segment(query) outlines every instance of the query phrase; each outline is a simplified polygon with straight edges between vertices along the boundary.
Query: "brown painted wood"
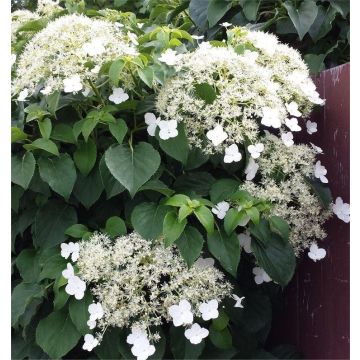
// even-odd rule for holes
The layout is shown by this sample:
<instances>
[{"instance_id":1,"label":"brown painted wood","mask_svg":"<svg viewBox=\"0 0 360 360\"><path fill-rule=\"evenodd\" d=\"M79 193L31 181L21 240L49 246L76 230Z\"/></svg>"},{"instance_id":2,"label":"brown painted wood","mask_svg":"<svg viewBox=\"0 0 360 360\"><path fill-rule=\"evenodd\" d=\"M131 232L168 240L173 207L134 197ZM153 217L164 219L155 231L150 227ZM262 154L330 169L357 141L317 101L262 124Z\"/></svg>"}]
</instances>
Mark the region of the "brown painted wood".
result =
<instances>
[{"instance_id":1,"label":"brown painted wood","mask_svg":"<svg viewBox=\"0 0 360 360\"><path fill-rule=\"evenodd\" d=\"M350 292L349 288L350 272L350 226L341 221L335 216L326 226L328 236L321 245L327 252L326 259L315 263L304 254L293 280L285 291L285 303L281 313L275 316L272 333L270 337L273 344L286 343L296 345L304 354L306 359L349 359L349 338ZM350 196L350 86L350 64L345 64L322 72L315 80L321 97L326 99L326 104L324 108L313 115L312 120L318 122L318 132L312 135L308 135L305 140L310 141L323 149L325 154L318 157L327 168L329 183L334 199L339 195L349 204Z\"/></svg>"}]
</instances>

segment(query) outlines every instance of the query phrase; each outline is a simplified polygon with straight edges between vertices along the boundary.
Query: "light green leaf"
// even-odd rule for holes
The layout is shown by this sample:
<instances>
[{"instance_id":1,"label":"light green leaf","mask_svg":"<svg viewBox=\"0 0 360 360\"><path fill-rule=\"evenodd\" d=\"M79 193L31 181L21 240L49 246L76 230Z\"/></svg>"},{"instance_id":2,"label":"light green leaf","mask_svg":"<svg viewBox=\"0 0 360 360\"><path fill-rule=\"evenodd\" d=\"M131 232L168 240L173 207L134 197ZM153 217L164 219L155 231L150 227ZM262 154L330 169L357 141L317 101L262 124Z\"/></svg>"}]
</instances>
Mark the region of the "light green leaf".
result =
<instances>
[{"instance_id":1,"label":"light green leaf","mask_svg":"<svg viewBox=\"0 0 360 360\"><path fill-rule=\"evenodd\" d=\"M96 161L97 155L97 150L96 145L92 139L89 139L88 142L81 142L78 148L74 153L73 158L74 156L74 161L77 167L80 171L83 176L87 176L90 172L94 166Z\"/></svg>"},{"instance_id":2,"label":"light green leaf","mask_svg":"<svg viewBox=\"0 0 360 360\"><path fill-rule=\"evenodd\" d=\"M58 148L54 142L48 139L40 138L39 138L30 144L26 144L22 146L27 150L34 150L38 149L43 150L57 156L59 156Z\"/></svg>"},{"instance_id":3,"label":"light green leaf","mask_svg":"<svg viewBox=\"0 0 360 360\"><path fill-rule=\"evenodd\" d=\"M115 86L118 86L120 75L123 69L125 64L124 60L120 59L116 60L111 64L111 65L109 69L109 77L112 82Z\"/></svg>"},{"instance_id":4,"label":"light green leaf","mask_svg":"<svg viewBox=\"0 0 360 360\"><path fill-rule=\"evenodd\" d=\"M129 191L131 196L133 197L141 186L150 179L150 178L157 170L160 164L160 154L149 144L144 142L140 142L132 149L124 145L119 145L108 149L105 154L105 161L108 168L113 176Z\"/></svg>"},{"instance_id":5,"label":"light green leaf","mask_svg":"<svg viewBox=\"0 0 360 360\"><path fill-rule=\"evenodd\" d=\"M74 238L78 238L81 239L85 233L89 231L89 230L85 225L81 224L75 224L66 229L65 234Z\"/></svg>"},{"instance_id":6,"label":"light green leaf","mask_svg":"<svg viewBox=\"0 0 360 360\"><path fill-rule=\"evenodd\" d=\"M24 133L20 128L16 127L11 127L11 143L18 142L16 141L21 141L27 139L27 134Z\"/></svg>"},{"instance_id":7,"label":"light green leaf","mask_svg":"<svg viewBox=\"0 0 360 360\"><path fill-rule=\"evenodd\" d=\"M28 152L21 157L16 155L12 155L11 162L11 181L15 184L20 186L26 190L27 189L34 174L35 168L35 159L32 153Z\"/></svg>"},{"instance_id":8,"label":"light green leaf","mask_svg":"<svg viewBox=\"0 0 360 360\"><path fill-rule=\"evenodd\" d=\"M44 139L49 139L51 134L52 128L52 124L50 119L48 118L44 118L46 119L38 120L38 124L41 135Z\"/></svg>"},{"instance_id":9,"label":"light green leaf","mask_svg":"<svg viewBox=\"0 0 360 360\"><path fill-rule=\"evenodd\" d=\"M170 206L179 207L183 205L187 205L189 203L190 199L188 196L181 194L176 194L170 198L166 200L165 204Z\"/></svg>"},{"instance_id":10,"label":"light green leaf","mask_svg":"<svg viewBox=\"0 0 360 360\"><path fill-rule=\"evenodd\" d=\"M213 233L214 229L214 218L212 213L207 207L202 205L203 206L198 207L194 209L194 213L197 218L204 227L209 234Z\"/></svg>"},{"instance_id":11,"label":"light green leaf","mask_svg":"<svg viewBox=\"0 0 360 360\"><path fill-rule=\"evenodd\" d=\"M203 246L204 240L200 232L196 228L191 226L187 226L183 232L180 237L176 242L177 247L179 250L181 255L187 264L189 268L192 266L196 259L200 256Z\"/></svg>"},{"instance_id":12,"label":"light green leaf","mask_svg":"<svg viewBox=\"0 0 360 360\"><path fill-rule=\"evenodd\" d=\"M148 87L152 88L154 77L154 72L152 68L150 67L143 68L145 69L138 68L137 71L140 78Z\"/></svg>"},{"instance_id":13,"label":"light green leaf","mask_svg":"<svg viewBox=\"0 0 360 360\"><path fill-rule=\"evenodd\" d=\"M227 211L227 212L224 219L224 228L227 234L230 235L236 228L242 220L248 216L246 212L244 211L239 211L233 208L232 208Z\"/></svg>"},{"instance_id":14,"label":"light green leaf","mask_svg":"<svg viewBox=\"0 0 360 360\"><path fill-rule=\"evenodd\" d=\"M124 220L117 216L114 216L109 218L106 222L105 228L105 232L111 237L120 236L125 235L127 232L126 226Z\"/></svg>"},{"instance_id":15,"label":"light green leaf","mask_svg":"<svg viewBox=\"0 0 360 360\"><path fill-rule=\"evenodd\" d=\"M180 236L184 230L185 227L187 223L187 220L185 219L181 222L178 220L176 212L172 211L167 213L164 219L163 224L163 233L165 237L164 242L165 242L165 246L169 246L173 244Z\"/></svg>"}]
</instances>

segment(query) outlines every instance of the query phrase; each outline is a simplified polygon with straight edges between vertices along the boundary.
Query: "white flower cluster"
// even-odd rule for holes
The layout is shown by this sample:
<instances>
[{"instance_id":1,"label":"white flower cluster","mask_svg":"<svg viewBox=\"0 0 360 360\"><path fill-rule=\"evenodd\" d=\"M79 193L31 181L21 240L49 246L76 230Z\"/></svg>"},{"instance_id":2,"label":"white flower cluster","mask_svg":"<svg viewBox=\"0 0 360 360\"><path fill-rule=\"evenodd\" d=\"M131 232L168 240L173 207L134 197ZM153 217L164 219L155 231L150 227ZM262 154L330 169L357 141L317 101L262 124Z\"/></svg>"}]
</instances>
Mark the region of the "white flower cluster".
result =
<instances>
[{"instance_id":1,"label":"white flower cluster","mask_svg":"<svg viewBox=\"0 0 360 360\"><path fill-rule=\"evenodd\" d=\"M40 18L39 14L32 12L28 10L18 10L11 13L11 43L13 44L17 42L19 29L26 23L30 21L37 20Z\"/></svg>"},{"instance_id":2,"label":"white flower cluster","mask_svg":"<svg viewBox=\"0 0 360 360\"><path fill-rule=\"evenodd\" d=\"M91 329L95 327L103 331L109 326L132 329L132 335L128 339L128 343L132 345L132 353L139 359L144 359L153 354L154 348L149 341L158 339L158 334L151 334L151 327L160 325L165 321L169 322L173 320L175 326L192 323L194 316L210 319L216 315L218 303L225 297L230 295L232 287L225 279L224 275L213 266L213 259L200 259L189 269L177 251L175 247L166 248L159 242L151 243L135 233L118 238L113 242L105 235L96 233L90 239L79 243L79 256L77 260L77 266L79 270L77 276L87 283L98 302L89 307L90 316L88 324ZM199 332L194 323L195 328L185 334L193 343L205 334L203 330ZM93 342L93 338L88 337L89 345ZM94 340L101 341L101 336ZM190 316L189 310L194 309Z\"/></svg>"},{"instance_id":3,"label":"white flower cluster","mask_svg":"<svg viewBox=\"0 0 360 360\"><path fill-rule=\"evenodd\" d=\"M18 61L17 75L13 83L13 93L18 93L26 90L29 95L33 94L37 89L43 88L43 94L49 94L55 91L76 92L89 88L88 80L97 81L98 73L102 65L121 56L127 55L132 56L137 54L136 49L128 35L120 29L119 24L97 19L93 19L80 15L73 14L61 17L51 22L42 30L33 37L26 46ZM132 87L132 80L130 76L123 76L124 87Z\"/></svg>"}]
</instances>

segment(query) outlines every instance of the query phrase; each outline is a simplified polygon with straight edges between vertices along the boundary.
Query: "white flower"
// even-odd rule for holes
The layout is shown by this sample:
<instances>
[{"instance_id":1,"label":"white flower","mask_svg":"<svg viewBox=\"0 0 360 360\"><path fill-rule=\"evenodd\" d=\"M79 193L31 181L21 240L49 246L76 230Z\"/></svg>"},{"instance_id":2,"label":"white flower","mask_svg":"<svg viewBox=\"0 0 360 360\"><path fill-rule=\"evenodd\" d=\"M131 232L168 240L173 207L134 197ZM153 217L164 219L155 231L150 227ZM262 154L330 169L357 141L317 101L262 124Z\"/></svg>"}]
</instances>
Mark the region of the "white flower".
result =
<instances>
[{"instance_id":1,"label":"white flower","mask_svg":"<svg viewBox=\"0 0 360 360\"><path fill-rule=\"evenodd\" d=\"M292 132L285 132L281 134L281 138L283 142L287 147L291 147L294 143L293 139L293 135Z\"/></svg>"},{"instance_id":2,"label":"white flower","mask_svg":"<svg viewBox=\"0 0 360 360\"><path fill-rule=\"evenodd\" d=\"M49 85L45 87L45 88L40 91L43 95L49 95L52 91L51 85L50 87Z\"/></svg>"},{"instance_id":3,"label":"white flower","mask_svg":"<svg viewBox=\"0 0 360 360\"><path fill-rule=\"evenodd\" d=\"M292 118L290 119L286 118L285 121L286 126L292 131L298 132L296 131L301 131L301 127L298 124L298 120L296 118Z\"/></svg>"},{"instance_id":4,"label":"white flower","mask_svg":"<svg viewBox=\"0 0 360 360\"><path fill-rule=\"evenodd\" d=\"M62 275L65 279L69 279L74 276L74 270L72 265L70 264L72 263L67 263L67 269L66 269L62 271Z\"/></svg>"},{"instance_id":5,"label":"white flower","mask_svg":"<svg viewBox=\"0 0 360 360\"><path fill-rule=\"evenodd\" d=\"M246 180L250 181L254 179L259 168L259 165L255 162L253 158L251 157L249 160L248 164L245 170L246 178Z\"/></svg>"},{"instance_id":6,"label":"white flower","mask_svg":"<svg viewBox=\"0 0 360 360\"><path fill-rule=\"evenodd\" d=\"M288 104L285 105L287 110L291 116L299 117L303 114L298 110L298 104L295 102L293 101Z\"/></svg>"},{"instance_id":7,"label":"white flower","mask_svg":"<svg viewBox=\"0 0 360 360\"><path fill-rule=\"evenodd\" d=\"M199 36L197 35L191 35L192 38L196 40L202 40L204 37L204 35Z\"/></svg>"},{"instance_id":8,"label":"white flower","mask_svg":"<svg viewBox=\"0 0 360 360\"><path fill-rule=\"evenodd\" d=\"M86 334L84 337L84 343L82 348L90 352L91 351L98 345L99 341L91 334Z\"/></svg>"},{"instance_id":9,"label":"white flower","mask_svg":"<svg viewBox=\"0 0 360 360\"><path fill-rule=\"evenodd\" d=\"M91 69L91 72L94 74L98 74L101 68L100 65L97 65Z\"/></svg>"},{"instance_id":10,"label":"white flower","mask_svg":"<svg viewBox=\"0 0 360 360\"><path fill-rule=\"evenodd\" d=\"M244 308L243 304L242 303L242 302L245 298L245 296L241 297L241 298L235 294L232 294L232 298L237 302L234 305L234 307Z\"/></svg>"},{"instance_id":11,"label":"white flower","mask_svg":"<svg viewBox=\"0 0 360 360\"><path fill-rule=\"evenodd\" d=\"M349 223L350 221L350 206L348 203L344 203L341 197L337 197L335 202L336 203L332 205L332 207L334 214L336 214L338 218L346 223Z\"/></svg>"},{"instance_id":12,"label":"white flower","mask_svg":"<svg viewBox=\"0 0 360 360\"><path fill-rule=\"evenodd\" d=\"M73 276L68 279L68 283L65 288L66 293L70 295L74 295L77 300L81 300L84 296L84 295L86 288L86 283L83 281L77 276Z\"/></svg>"},{"instance_id":13,"label":"white flower","mask_svg":"<svg viewBox=\"0 0 360 360\"><path fill-rule=\"evenodd\" d=\"M230 207L229 203L225 201L224 201L217 203L213 209L212 207L212 212L220 219L224 219L225 216Z\"/></svg>"},{"instance_id":14,"label":"white flower","mask_svg":"<svg viewBox=\"0 0 360 360\"><path fill-rule=\"evenodd\" d=\"M224 22L220 24L222 26L226 28L232 26L232 24L228 22Z\"/></svg>"},{"instance_id":15,"label":"white flower","mask_svg":"<svg viewBox=\"0 0 360 360\"><path fill-rule=\"evenodd\" d=\"M309 258L313 260L315 262L322 259L326 256L326 250L322 248L318 248L318 246L316 243L312 243L310 247L310 251L308 253Z\"/></svg>"},{"instance_id":16,"label":"white flower","mask_svg":"<svg viewBox=\"0 0 360 360\"><path fill-rule=\"evenodd\" d=\"M26 88L22 90L19 94L17 100L22 102L25 101L29 94L29 90Z\"/></svg>"},{"instance_id":17,"label":"white flower","mask_svg":"<svg viewBox=\"0 0 360 360\"><path fill-rule=\"evenodd\" d=\"M90 56L94 56L99 55L105 52L105 48L103 44L103 40L100 38L94 38L92 41L87 43L83 44L83 47L82 47L85 53Z\"/></svg>"},{"instance_id":18,"label":"white flower","mask_svg":"<svg viewBox=\"0 0 360 360\"><path fill-rule=\"evenodd\" d=\"M162 53L158 60L161 62L163 62L170 66L172 66L176 64L181 58L182 56L181 54L177 54L177 52L171 49L167 49L166 51Z\"/></svg>"},{"instance_id":19,"label":"white flower","mask_svg":"<svg viewBox=\"0 0 360 360\"><path fill-rule=\"evenodd\" d=\"M207 41L205 41L199 44L199 49L202 51L211 49L212 47L211 43Z\"/></svg>"},{"instance_id":20,"label":"white flower","mask_svg":"<svg viewBox=\"0 0 360 360\"><path fill-rule=\"evenodd\" d=\"M252 158L255 159L259 157L261 153L264 149L264 145L261 143L257 143L257 144L248 146L248 150Z\"/></svg>"},{"instance_id":21,"label":"white flower","mask_svg":"<svg viewBox=\"0 0 360 360\"><path fill-rule=\"evenodd\" d=\"M144 25L145 24L140 22L136 24L138 25L137 26L141 29L142 29Z\"/></svg>"},{"instance_id":22,"label":"white flower","mask_svg":"<svg viewBox=\"0 0 360 360\"><path fill-rule=\"evenodd\" d=\"M145 123L148 125L147 130L148 134L151 136L155 136L156 129L159 124L159 123L161 120L161 118L160 117L156 118L155 114L151 113L145 113L144 119L145 117Z\"/></svg>"},{"instance_id":23,"label":"white flower","mask_svg":"<svg viewBox=\"0 0 360 360\"><path fill-rule=\"evenodd\" d=\"M233 144L231 145L225 149L224 163L240 162L238 161L240 161L242 157L241 153L240 153L237 145L235 144Z\"/></svg>"},{"instance_id":24,"label":"white flower","mask_svg":"<svg viewBox=\"0 0 360 360\"><path fill-rule=\"evenodd\" d=\"M214 267L215 261L213 258L205 258L199 257L195 262L193 266L194 266L200 269L204 269L212 267Z\"/></svg>"},{"instance_id":25,"label":"white flower","mask_svg":"<svg viewBox=\"0 0 360 360\"><path fill-rule=\"evenodd\" d=\"M169 307L168 311L170 315L173 319L173 323L175 327L176 327L187 324L191 324L193 321L193 315L191 311L191 304L186 300L181 300L178 305L173 305Z\"/></svg>"},{"instance_id":26,"label":"white flower","mask_svg":"<svg viewBox=\"0 0 360 360\"><path fill-rule=\"evenodd\" d=\"M307 130L308 134L312 134L317 132L317 123L315 122L311 122L309 119L306 123Z\"/></svg>"},{"instance_id":27,"label":"white flower","mask_svg":"<svg viewBox=\"0 0 360 360\"><path fill-rule=\"evenodd\" d=\"M275 109L268 107L263 107L262 110L263 116L261 122L263 125L276 128L280 128L281 125L281 121L279 117L279 111L276 109Z\"/></svg>"},{"instance_id":28,"label":"white flower","mask_svg":"<svg viewBox=\"0 0 360 360\"><path fill-rule=\"evenodd\" d=\"M211 319L215 319L219 316L218 307L218 301L215 299L214 299L207 302L203 303L199 306L199 310L201 313L202 318L206 321Z\"/></svg>"},{"instance_id":29,"label":"white flower","mask_svg":"<svg viewBox=\"0 0 360 360\"><path fill-rule=\"evenodd\" d=\"M132 33L133 32L128 32L127 34L131 42L135 45L139 45L136 34Z\"/></svg>"},{"instance_id":30,"label":"white flower","mask_svg":"<svg viewBox=\"0 0 360 360\"><path fill-rule=\"evenodd\" d=\"M323 105L325 101L319 97L319 93L316 91L316 87L314 83L311 81L304 81L306 82L301 82L299 85L301 89L309 99L310 101L314 103L314 104Z\"/></svg>"},{"instance_id":31,"label":"white flower","mask_svg":"<svg viewBox=\"0 0 360 360\"><path fill-rule=\"evenodd\" d=\"M114 103L117 104L124 102L129 99L129 95L126 93L125 92L123 88L113 88L113 92L109 97L108 99Z\"/></svg>"},{"instance_id":32,"label":"white flower","mask_svg":"<svg viewBox=\"0 0 360 360\"><path fill-rule=\"evenodd\" d=\"M254 64L257 59L259 55L259 53L255 51L245 50L244 54L244 58L245 57L252 62L253 62Z\"/></svg>"},{"instance_id":33,"label":"white flower","mask_svg":"<svg viewBox=\"0 0 360 360\"><path fill-rule=\"evenodd\" d=\"M328 179L324 176L327 174L327 171L325 167L321 165L321 161L317 161L314 168L314 174L316 178L319 178L322 183L328 183Z\"/></svg>"},{"instance_id":34,"label":"white flower","mask_svg":"<svg viewBox=\"0 0 360 360\"><path fill-rule=\"evenodd\" d=\"M64 92L69 93L74 93L79 91L82 90L83 86L79 75L74 75L69 78L67 78L63 80Z\"/></svg>"},{"instance_id":35,"label":"white flower","mask_svg":"<svg viewBox=\"0 0 360 360\"><path fill-rule=\"evenodd\" d=\"M89 320L88 319L87 324L90 330L94 329L96 326L96 321Z\"/></svg>"},{"instance_id":36,"label":"white flower","mask_svg":"<svg viewBox=\"0 0 360 360\"><path fill-rule=\"evenodd\" d=\"M217 146L223 142L228 136L228 134L224 131L222 126L221 125L217 125L214 129L208 131L206 135L209 140L212 141L212 142L214 146Z\"/></svg>"},{"instance_id":37,"label":"white flower","mask_svg":"<svg viewBox=\"0 0 360 360\"><path fill-rule=\"evenodd\" d=\"M66 260L71 254L71 260L74 262L76 262L79 257L79 250L80 252L79 244L77 243L69 242L68 244L64 243L61 243L61 256L65 258Z\"/></svg>"},{"instance_id":38,"label":"white flower","mask_svg":"<svg viewBox=\"0 0 360 360\"><path fill-rule=\"evenodd\" d=\"M264 282L269 282L272 280L269 276L264 270L263 268L258 267L254 267L252 271L255 276L254 279L256 284L261 284Z\"/></svg>"},{"instance_id":39,"label":"white flower","mask_svg":"<svg viewBox=\"0 0 360 360\"><path fill-rule=\"evenodd\" d=\"M129 344L134 345L144 339L148 339L148 337L146 331L140 328L136 327L134 328L132 328L132 332L127 336L126 342Z\"/></svg>"},{"instance_id":40,"label":"white flower","mask_svg":"<svg viewBox=\"0 0 360 360\"><path fill-rule=\"evenodd\" d=\"M323 154L323 152L322 148L319 147L310 142L311 147L319 154Z\"/></svg>"},{"instance_id":41,"label":"white flower","mask_svg":"<svg viewBox=\"0 0 360 360\"><path fill-rule=\"evenodd\" d=\"M206 338L209 334L209 331L206 329L201 327L199 324L195 323L192 326L184 332L185 336L191 343L196 345L201 343L202 339Z\"/></svg>"},{"instance_id":42,"label":"white flower","mask_svg":"<svg viewBox=\"0 0 360 360\"><path fill-rule=\"evenodd\" d=\"M145 360L150 356L154 354L156 350L154 346L150 344L149 340L147 339L140 339L133 347L132 345L131 351L134 356L136 356L137 360Z\"/></svg>"},{"instance_id":43,"label":"white flower","mask_svg":"<svg viewBox=\"0 0 360 360\"><path fill-rule=\"evenodd\" d=\"M90 321L94 321L103 317L104 313L101 303L93 303L89 305L88 310L90 314Z\"/></svg>"},{"instance_id":44,"label":"white flower","mask_svg":"<svg viewBox=\"0 0 360 360\"><path fill-rule=\"evenodd\" d=\"M169 138L173 138L177 136L178 134L177 125L177 121L175 120L170 120L166 121L164 120L160 120L158 124L160 130L159 133L159 137L163 140L168 140Z\"/></svg>"},{"instance_id":45,"label":"white flower","mask_svg":"<svg viewBox=\"0 0 360 360\"><path fill-rule=\"evenodd\" d=\"M252 253L251 246L251 237L246 233L241 233L237 235L240 245L244 250L247 253Z\"/></svg>"},{"instance_id":46,"label":"white flower","mask_svg":"<svg viewBox=\"0 0 360 360\"><path fill-rule=\"evenodd\" d=\"M15 55L17 54L11 54L11 66L13 66L15 64L17 56Z\"/></svg>"}]
</instances>

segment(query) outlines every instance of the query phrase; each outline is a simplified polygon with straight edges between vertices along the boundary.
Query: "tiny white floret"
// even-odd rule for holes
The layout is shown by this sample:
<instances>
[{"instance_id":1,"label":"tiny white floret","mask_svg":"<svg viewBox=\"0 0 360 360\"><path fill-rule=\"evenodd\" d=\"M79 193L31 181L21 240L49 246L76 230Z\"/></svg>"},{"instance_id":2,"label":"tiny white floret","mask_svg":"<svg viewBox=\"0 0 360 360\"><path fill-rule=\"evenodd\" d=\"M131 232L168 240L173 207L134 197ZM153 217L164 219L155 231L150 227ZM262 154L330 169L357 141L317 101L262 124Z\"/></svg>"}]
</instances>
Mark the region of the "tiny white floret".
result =
<instances>
[{"instance_id":1,"label":"tiny white floret","mask_svg":"<svg viewBox=\"0 0 360 360\"><path fill-rule=\"evenodd\" d=\"M182 57L182 55L181 54L177 54L177 52L171 49L167 49L166 51L162 53L158 60L161 62L163 62L168 65L171 66L175 65Z\"/></svg>"},{"instance_id":2,"label":"tiny white floret","mask_svg":"<svg viewBox=\"0 0 360 360\"><path fill-rule=\"evenodd\" d=\"M204 269L214 267L215 261L213 258L204 258L200 257L195 261L194 266L200 269Z\"/></svg>"},{"instance_id":3,"label":"tiny white floret","mask_svg":"<svg viewBox=\"0 0 360 360\"><path fill-rule=\"evenodd\" d=\"M67 93L75 93L82 90L83 88L83 84L82 86L81 80L79 75L74 75L69 78L67 78L63 80L64 92Z\"/></svg>"},{"instance_id":4,"label":"tiny white floret","mask_svg":"<svg viewBox=\"0 0 360 360\"><path fill-rule=\"evenodd\" d=\"M18 96L17 100L21 102L25 101L26 99L29 95L29 90L26 88L22 90L18 95Z\"/></svg>"}]
</instances>

